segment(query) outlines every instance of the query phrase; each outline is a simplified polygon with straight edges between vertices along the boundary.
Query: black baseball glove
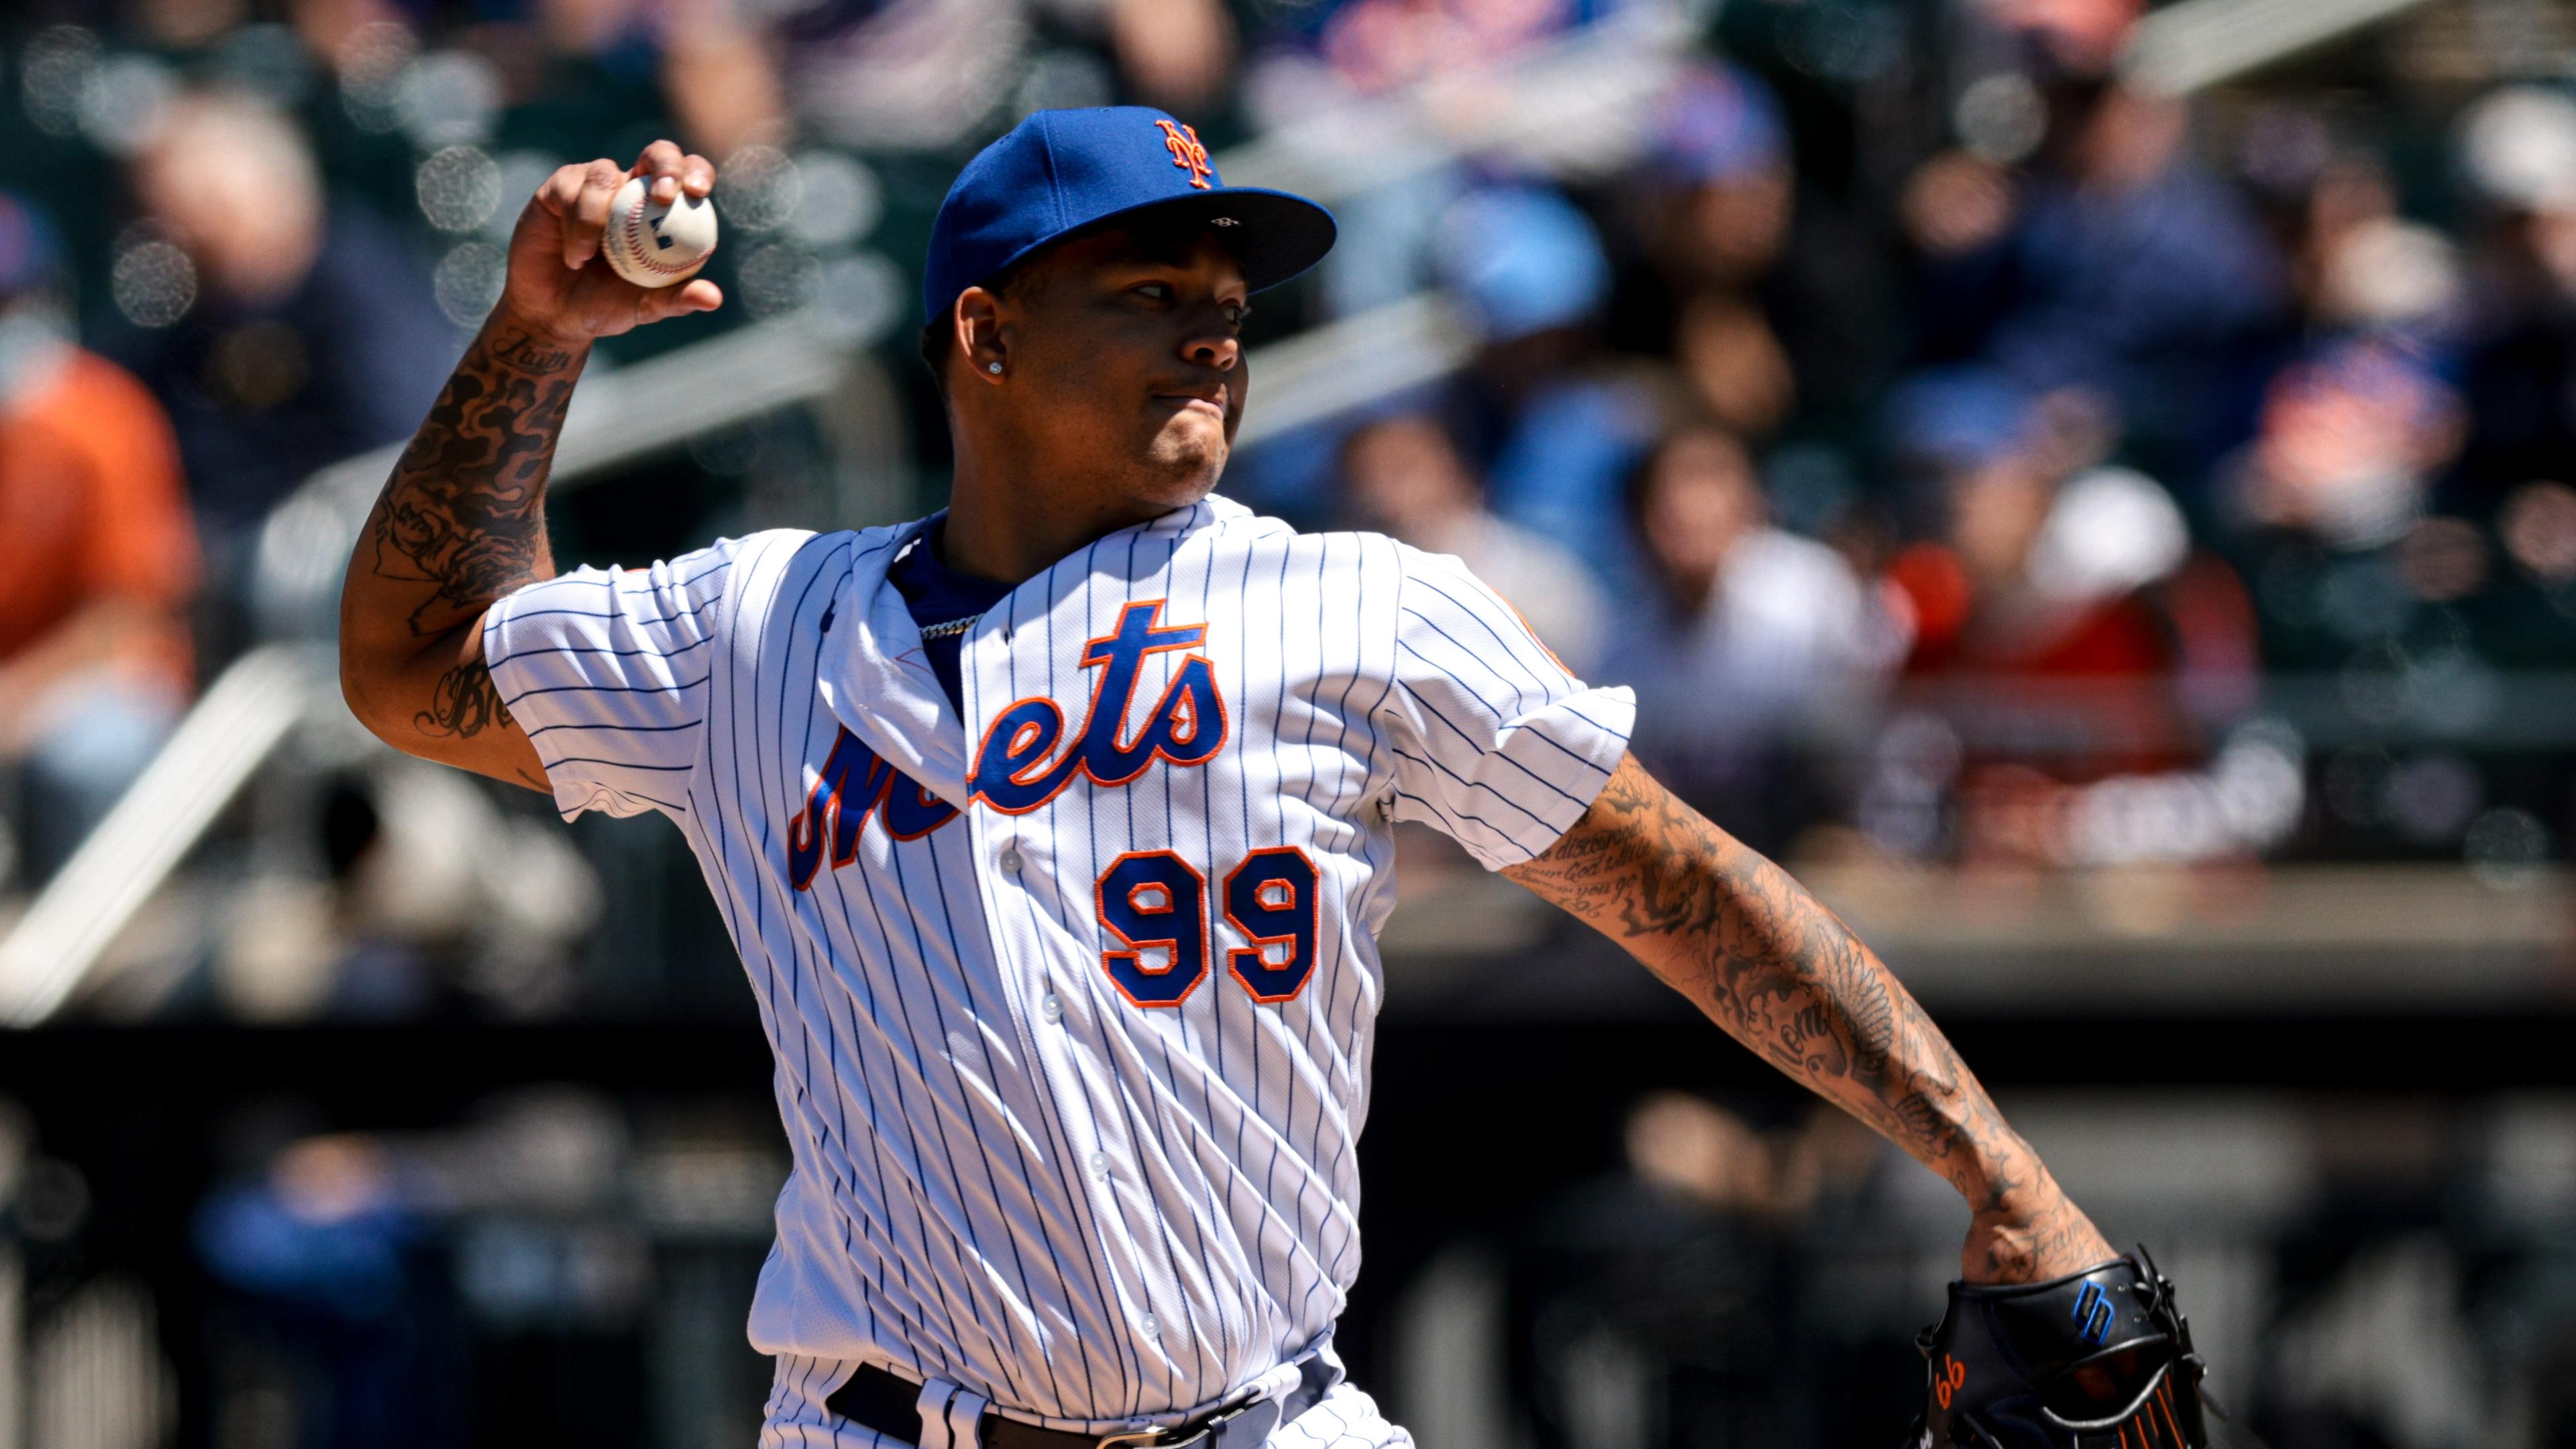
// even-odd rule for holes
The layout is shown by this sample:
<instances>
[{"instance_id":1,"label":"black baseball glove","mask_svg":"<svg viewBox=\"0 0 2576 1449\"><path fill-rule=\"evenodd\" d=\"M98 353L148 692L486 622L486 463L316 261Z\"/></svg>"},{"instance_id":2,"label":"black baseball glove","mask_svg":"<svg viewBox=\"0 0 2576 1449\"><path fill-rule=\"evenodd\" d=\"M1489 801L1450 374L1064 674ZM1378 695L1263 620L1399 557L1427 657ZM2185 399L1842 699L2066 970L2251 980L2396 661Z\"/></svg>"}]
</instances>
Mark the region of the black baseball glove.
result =
<instances>
[{"instance_id":1,"label":"black baseball glove","mask_svg":"<svg viewBox=\"0 0 2576 1449\"><path fill-rule=\"evenodd\" d=\"M2074 1275L2040 1283L2011 1285L1952 1284L1943 1320L1916 1340L1927 1361L1927 1404L1906 1449L2206 1449L2201 1383L2206 1364L2193 1349L2187 1322L2174 1304L2173 1288L2141 1246L2136 1252Z\"/></svg>"}]
</instances>

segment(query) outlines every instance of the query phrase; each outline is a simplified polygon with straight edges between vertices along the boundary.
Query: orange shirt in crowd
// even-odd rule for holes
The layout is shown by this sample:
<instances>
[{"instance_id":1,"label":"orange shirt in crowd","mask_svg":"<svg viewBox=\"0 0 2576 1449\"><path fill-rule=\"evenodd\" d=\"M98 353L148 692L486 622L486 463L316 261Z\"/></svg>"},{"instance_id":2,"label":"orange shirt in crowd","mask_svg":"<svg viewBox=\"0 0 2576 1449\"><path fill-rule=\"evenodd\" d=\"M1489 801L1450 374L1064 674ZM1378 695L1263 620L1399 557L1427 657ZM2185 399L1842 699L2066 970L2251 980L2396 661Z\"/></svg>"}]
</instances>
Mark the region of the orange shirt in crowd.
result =
<instances>
[{"instance_id":1,"label":"orange shirt in crowd","mask_svg":"<svg viewBox=\"0 0 2576 1449\"><path fill-rule=\"evenodd\" d=\"M174 688L186 689L191 671L188 642L177 613L198 583L199 555L171 424L138 380L99 356L75 351L54 375L0 406L0 668L85 607L104 598L122 598L169 612L173 626L127 665L164 674Z\"/></svg>"}]
</instances>

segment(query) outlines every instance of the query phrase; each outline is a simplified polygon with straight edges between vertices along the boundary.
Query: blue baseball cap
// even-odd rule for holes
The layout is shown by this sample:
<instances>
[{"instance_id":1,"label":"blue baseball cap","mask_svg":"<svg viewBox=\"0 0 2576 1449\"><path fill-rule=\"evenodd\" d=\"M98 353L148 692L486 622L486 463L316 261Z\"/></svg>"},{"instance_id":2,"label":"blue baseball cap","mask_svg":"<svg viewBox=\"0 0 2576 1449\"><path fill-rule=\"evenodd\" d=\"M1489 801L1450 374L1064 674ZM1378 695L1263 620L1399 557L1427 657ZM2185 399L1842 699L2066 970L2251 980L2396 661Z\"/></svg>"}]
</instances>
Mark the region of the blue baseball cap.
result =
<instances>
[{"instance_id":1,"label":"blue baseball cap","mask_svg":"<svg viewBox=\"0 0 2576 1449\"><path fill-rule=\"evenodd\" d=\"M1447 209L1442 218L1443 237L1433 261L1440 280L1463 296L1491 339L1507 340L1579 322L1595 313L1610 294L1611 268L1593 224L1561 194L1540 188L1509 186L1473 193Z\"/></svg>"},{"instance_id":2,"label":"blue baseball cap","mask_svg":"<svg viewBox=\"0 0 2576 1449\"><path fill-rule=\"evenodd\" d=\"M2039 418L2032 394L2002 370L1980 364L1961 364L1925 371L1899 384L1887 401L1888 434L1894 452L1943 470L1979 467L2028 448L2037 439Z\"/></svg>"},{"instance_id":3,"label":"blue baseball cap","mask_svg":"<svg viewBox=\"0 0 2576 1449\"><path fill-rule=\"evenodd\" d=\"M1330 212L1312 201L1279 190L1225 186L1191 127L1155 108L1124 106L1036 111L971 159L950 189L934 221L924 282L924 321L943 318L963 290L990 280L1048 245L1094 228L1153 215L1197 215L1224 234L1254 291L1290 280L1318 262L1333 244L1337 228Z\"/></svg>"}]
</instances>

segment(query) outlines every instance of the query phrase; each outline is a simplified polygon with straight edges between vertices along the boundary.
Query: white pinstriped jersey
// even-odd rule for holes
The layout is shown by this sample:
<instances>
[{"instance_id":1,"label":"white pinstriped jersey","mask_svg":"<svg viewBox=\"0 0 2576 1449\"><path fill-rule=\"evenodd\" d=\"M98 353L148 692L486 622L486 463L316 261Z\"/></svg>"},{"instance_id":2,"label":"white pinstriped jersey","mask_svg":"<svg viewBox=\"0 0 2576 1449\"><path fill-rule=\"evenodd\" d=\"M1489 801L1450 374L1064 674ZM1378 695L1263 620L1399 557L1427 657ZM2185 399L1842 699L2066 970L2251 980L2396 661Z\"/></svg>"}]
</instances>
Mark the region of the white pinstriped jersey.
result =
<instances>
[{"instance_id":1,"label":"white pinstriped jersey","mask_svg":"<svg viewBox=\"0 0 2576 1449\"><path fill-rule=\"evenodd\" d=\"M1326 1339L1358 1268L1356 1159L1381 982L1375 939L1395 900L1389 818L1434 823L1493 868L1542 852L1581 816L1619 758L1634 719L1631 695L1575 680L1462 565L1370 534L1309 535L1215 497L1074 552L975 621L962 648L963 723L923 659L918 629L885 573L920 523L856 532L755 534L638 571L584 569L524 589L490 609L483 644L504 699L544 760L561 812L670 815L700 860L759 998L793 1163L750 1321L753 1344L781 1357L869 1363L965 1386L1018 1418L1095 1432L1206 1409Z\"/></svg>"}]
</instances>

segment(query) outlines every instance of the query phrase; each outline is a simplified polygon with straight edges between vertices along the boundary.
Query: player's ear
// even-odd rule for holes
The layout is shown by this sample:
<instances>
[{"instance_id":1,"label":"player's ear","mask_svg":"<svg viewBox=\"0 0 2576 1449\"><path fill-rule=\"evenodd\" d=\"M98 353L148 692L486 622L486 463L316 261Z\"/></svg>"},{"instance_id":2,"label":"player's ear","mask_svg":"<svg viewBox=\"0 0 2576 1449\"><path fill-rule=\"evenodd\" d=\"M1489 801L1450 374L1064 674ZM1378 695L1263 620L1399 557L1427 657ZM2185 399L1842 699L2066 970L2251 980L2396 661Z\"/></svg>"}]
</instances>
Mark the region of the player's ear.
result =
<instances>
[{"instance_id":1,"label":"player's ear","mask_svg":"<svg viewBox=\"0 0 2576 1449\"><path fill-rule=\"evenodd\" d=\"M972 373L981 381L998 382L1006 375L1008 366L999 301L995 294L981 287L969 287L959 296L952 313L957 343L968 359Z\"/></svg>"}]
</instances>

